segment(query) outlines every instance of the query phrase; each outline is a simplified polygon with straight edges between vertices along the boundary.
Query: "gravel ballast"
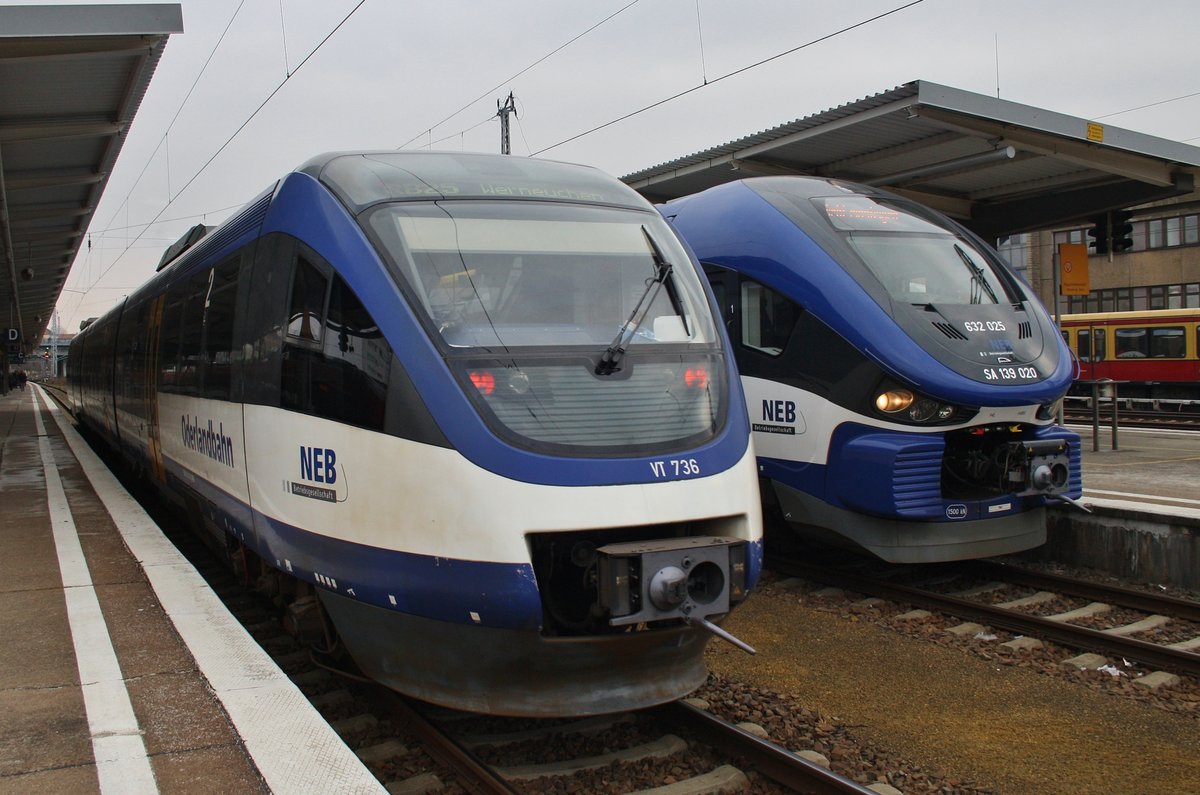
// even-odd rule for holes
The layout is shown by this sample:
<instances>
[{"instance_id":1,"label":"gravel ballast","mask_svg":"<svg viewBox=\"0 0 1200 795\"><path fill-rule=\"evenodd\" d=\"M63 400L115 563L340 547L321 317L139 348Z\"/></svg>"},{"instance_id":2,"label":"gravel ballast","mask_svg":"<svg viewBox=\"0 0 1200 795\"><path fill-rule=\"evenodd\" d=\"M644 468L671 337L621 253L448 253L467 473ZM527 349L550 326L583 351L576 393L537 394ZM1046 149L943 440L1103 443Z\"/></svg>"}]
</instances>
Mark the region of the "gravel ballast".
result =
<instances>
[{"instance_id":1,"label":"gravel ballast","mask_svg":"<svg viewBox=\"0 0 1200 795\"><path fill-rule=\"evenodd\" d=\"M781 589L763 589L731 615L722 626L759 650L753 657L723 642L710 643L707 662L718 676L786 695L831 721L843 725L856 738L938 774L1014 795L1091 795L1177 793L1189 790L1200 776L1200 722L1192 716L1167 713L1140 702L1093 690L1025 667L1001 665L943 646L908 637L850 615L841 615L806 605L803 595Z\"/></svg>"}]
</instances>

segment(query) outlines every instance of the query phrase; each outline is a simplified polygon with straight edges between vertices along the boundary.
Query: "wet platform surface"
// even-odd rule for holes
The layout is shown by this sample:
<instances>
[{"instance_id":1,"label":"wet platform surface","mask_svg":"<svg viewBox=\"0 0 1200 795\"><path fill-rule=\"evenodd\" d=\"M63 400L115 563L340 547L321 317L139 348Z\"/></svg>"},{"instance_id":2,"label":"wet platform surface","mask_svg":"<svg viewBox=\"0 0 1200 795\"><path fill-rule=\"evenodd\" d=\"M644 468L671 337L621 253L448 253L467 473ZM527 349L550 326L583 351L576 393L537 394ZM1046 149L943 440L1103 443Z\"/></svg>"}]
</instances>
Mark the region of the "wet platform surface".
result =
<instances>
[{"instance_id":1,"label":"wet platform surface","mask_svg":"<svg viewBox=\"0 0 1200 795\"><path fill-rule=\"evenodd\" d=\"M260 650L200 578L82 442L57 405L52 412L31 388L0 395L0 629L6 641L0 645L0 793L137 793L382 792L382 788L268 656Z\"/></svg>"}]
</instances>

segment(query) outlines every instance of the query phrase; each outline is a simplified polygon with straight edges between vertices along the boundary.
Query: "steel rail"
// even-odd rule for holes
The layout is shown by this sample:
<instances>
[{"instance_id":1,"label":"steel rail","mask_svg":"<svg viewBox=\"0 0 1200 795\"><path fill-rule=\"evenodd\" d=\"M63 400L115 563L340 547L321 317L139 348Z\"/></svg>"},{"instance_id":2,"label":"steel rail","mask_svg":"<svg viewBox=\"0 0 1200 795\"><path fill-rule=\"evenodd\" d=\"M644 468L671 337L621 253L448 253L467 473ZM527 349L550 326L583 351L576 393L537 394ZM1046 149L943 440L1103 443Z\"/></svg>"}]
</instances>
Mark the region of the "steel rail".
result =
<instances>
[{"instance_id":1,"label":"steel rail","mask_svg":"<svg viewBox=\"0 0 1200 795\"><path fill-rule=\"evenodd\" d=\"M1115 655L1157 668L1200 677L1200 654L1166 647L1140 640L1108 634L1103 632L950 596L939 595L913 587L888 583L862 576L816 566L792 559L773 557L769 564L774 570L788 575L807 578L851 590L950 614L1020 634L1049 639L1067 646Z\"/></svg>"},{"instance_id":2,"label":"steel rail","mask_svg":"<svg viewBox=\"0 0 1200 795\"><path fill-rule=\"evenodd\" d=\"M774 781L797 792L815 795L875 795L875 791L865 787L850 779L797 755L770 741L759 737L708 712L681 701L675 701L650 710L655 716L692 734L721 751L745 760L747 764Z\"/></svg>"},{"instance_id":3,"label":"steel rail","mask_svg":"<svg viewBox=\"0 0 1200 795\"><path fill-rule=\"evenodd\" d=\"M425 751L434 759L459 775L458 784L470 792L482 795L514 795L519 792L474 754L441 730L407 699L391 691L385 691L392 707L402 719L403 725L417 737Z\"/></svg>"},{"instance_id":4,"label":"steel rail","mask_svg":"<svg viewBox=\"0 0 1200 795\"><path fill-rule=\"evenodd\" d=\"M1200 602L1147 592L1120 586L1090 582L1060 575L1029 570L1010 564L991 561L974 561L969 567L984 576L990 576L1017 584L1035 587L1046 585L1060 592L1095 601L1101 601L1118 606L1200 623Z\"/></svg>"}]
</instances>

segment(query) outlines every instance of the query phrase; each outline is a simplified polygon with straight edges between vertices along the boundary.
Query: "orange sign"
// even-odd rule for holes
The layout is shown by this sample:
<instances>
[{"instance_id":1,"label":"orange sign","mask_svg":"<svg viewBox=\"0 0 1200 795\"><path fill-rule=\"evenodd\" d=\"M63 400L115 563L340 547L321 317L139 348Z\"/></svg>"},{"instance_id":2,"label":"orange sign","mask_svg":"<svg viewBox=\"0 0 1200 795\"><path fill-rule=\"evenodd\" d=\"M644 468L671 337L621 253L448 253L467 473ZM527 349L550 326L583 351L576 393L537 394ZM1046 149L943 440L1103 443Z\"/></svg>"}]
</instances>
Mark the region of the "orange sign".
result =
<instances>
[{"instance_id":1,"label":"orange sign","mask_svg":"<svg viewBox=\"0 0 1200 795\"><path fill-rule=\"evenodd\" d=\"M1060 291L1061 295L1088 295L1090 291L1088 249L1087 244L1076 244L1064 243L1059 245L1059 256L1061 276Z\"/></svg>"}]
</instances>

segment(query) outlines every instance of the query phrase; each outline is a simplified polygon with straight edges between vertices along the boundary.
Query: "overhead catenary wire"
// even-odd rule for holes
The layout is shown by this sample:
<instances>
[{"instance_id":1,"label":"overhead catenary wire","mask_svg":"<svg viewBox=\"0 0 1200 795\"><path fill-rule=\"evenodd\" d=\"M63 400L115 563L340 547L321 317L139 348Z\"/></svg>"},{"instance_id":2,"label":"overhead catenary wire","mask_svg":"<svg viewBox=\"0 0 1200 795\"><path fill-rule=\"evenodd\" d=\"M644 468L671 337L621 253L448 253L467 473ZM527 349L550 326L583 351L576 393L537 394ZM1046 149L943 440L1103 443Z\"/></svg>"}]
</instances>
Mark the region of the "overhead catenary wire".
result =
<instances>
[{"instance_id":1,"label":"overhead catenary wire","mask_svg":"<svg viewBox=\"0 0 1200 795\"><path fill-rule=\"evenodd\" d=\"M209 53L206 59L168 124L158 145L147 158L145 163L117 211L126 206L133 193L137 188L149 167L160 149L167 145L168 136L214 57L223 42L246 1L241 0L231 16L221 34ZM170 196L169 158L169 149L167 155L168 203L174 199ZM94 231L100 234L107 232L110 227Z\"/></svg>"},{"instance_id":2,"label":"overhead catenary wire","mask_svg":"<svg viewBox=\"0 0 1200 795\"><path fill-rule=\"evenodd\" d=\"M397 149L403 149L417 139L427 135L432 139L432 131L483 99L489 97L498 90L595 30L639 2L641 0L632 0L625 5L536 60L513 75L478 96L435 124L427 128L398 146ZM467 130L461 130L441 140L456 137Z\"/></svg>"},{"instance_id":3,"label":"overhead catenary wire","mask_svg":"<svg viewBox=\"0 0 1200 795\"><path fill-rule=\"evenodd\" d=\"M827 40L919 4L925 0L913 0L906 4L853 24L798 46L794 47L710 80L704 77L704 82L609 121L542 149L531 152L530 156L536 156L662 105L718 82L745 72L803 49ZM461 130L434 141L431 135L432 128L427 129L400 146L401 149L420 137L428 136L432 139L424 145L430 146L438 142L458 137L463 133L480 126L477 124L469 128ZM550 56L545 56L518 74L522 74ZM514 78L510 79L499 85L505 85ZM554 52L562 49L565 44L557 48ZM582 34L571 41L581 38Z\"/></svg>"},{"instance_id":4,"label":"overhead catenary wire","mask_svg":"<svg viewBox=\"0 0 1200 795\"><path fill-rule=\"evenodd\" d=\"M925 0L914 0L905 4L812 40L769 57L694 86L567 138L554 144L533 152L531 156L538 155L579 139L704 88L758 67L806 48L825 41L922 3Z\"/></svg>"},{"instance_id":5,"label":"overhead catenary wire","mask_svg":"<svg viewBox=\"0 0 1200 795\"><path fill-rule=\"evenodd\" d=\"M183 194L249 124L279 92L305 65L345 24L364 4L367 0L360 0L301 61L269 94L228 137L208 159L187 181L180 189L175 198ZM90 291L116 266L147 229L158 221L160 217L174 202L173 197L143 228L117 257L109 264L85 291Z\"/></svg>"}]
</instances>

